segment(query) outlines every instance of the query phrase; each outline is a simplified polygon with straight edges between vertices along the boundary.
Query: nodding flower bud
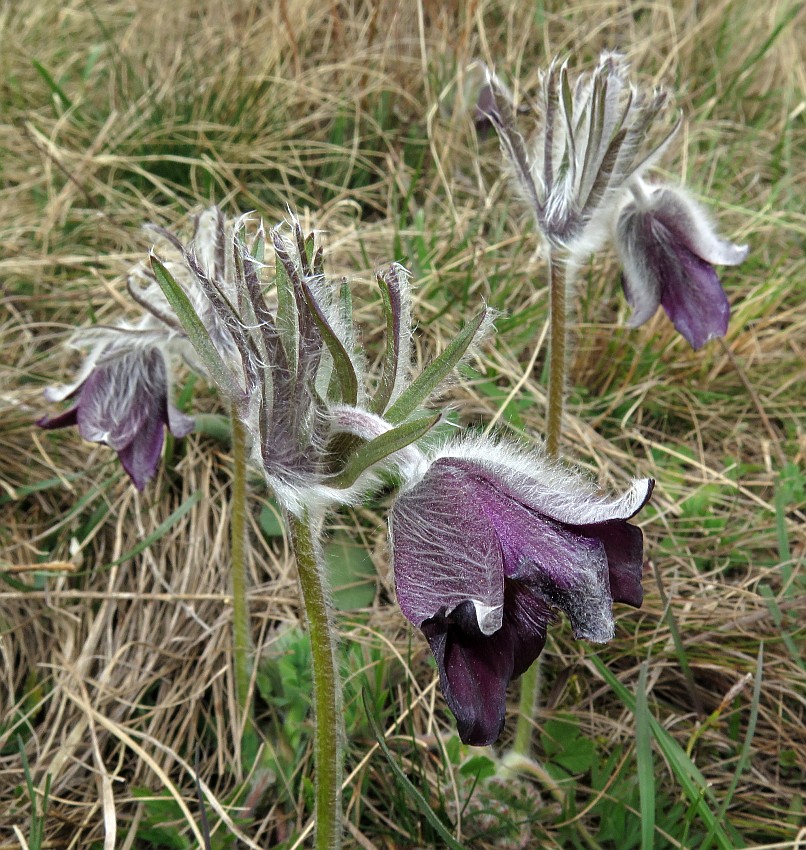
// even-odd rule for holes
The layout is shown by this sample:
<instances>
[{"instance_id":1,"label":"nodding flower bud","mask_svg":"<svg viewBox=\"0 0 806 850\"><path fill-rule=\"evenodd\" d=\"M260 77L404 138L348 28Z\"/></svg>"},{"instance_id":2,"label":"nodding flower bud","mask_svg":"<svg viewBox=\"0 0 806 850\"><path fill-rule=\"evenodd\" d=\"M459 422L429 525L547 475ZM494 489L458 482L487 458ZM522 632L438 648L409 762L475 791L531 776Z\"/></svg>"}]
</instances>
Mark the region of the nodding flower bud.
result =
<instances>
[{"instance_id":1,"label":"nodding flower bud","mask_svg":"<svg viewBox=\"0 0 806 850\"><path fill-rule=\"evenodd\" d=\"M539 231L547 243L580 261L598 248L607 235L607 225L620 192L628 180L648 167L660 155L679 126L679 120L658 144L648 145L649 134L669 99L663 90L646 91L629 82L628 65L621 55L603 52L595 71L580 75L572 86L566 64L554 60L542 76L537 105L540 122L533 140L527 143L517 129L514 105L506 87L491 72L488 77L490 97L486 96L486 114L498 133L502 149L512 169L517 186L533 212Z\"/></svg>"},{"instance_id":2,"label":"nodding flower bud","mask_svg":"<svg viewBox=\"0 0 806 850\"><path fill-rule=\"evenodd\" d=\"M149 321L143 320L139 327L124 324L114 328L96 328L81 335L93 345L75 382L67 386L47 389L46 398L50 401L75 400L74 405L60 415L42 417L36 424L49 430L76 425L83 439L108 445L115 450L125 470L138 490L142 490L155 473L160 459L166 425L175 437L186 436L194 427L194 420L180 412L170 401L169 368L170 355L166 349L163 334L148 327Z\"/></svg>"},{"instance_id":3,"label":"nodding flower bud","mask_svg":"<svg viewBox=\"0 0 806 850\"><path fill-rule=\"evenodd\" d=\"M654 481L637 478L626 493L611 502L599 496L582 477L538 456L479 437L447 445L424 465L419 476L404 486L389 516L397 598L404 615L423 632L434 654L446 702L456 717L462 741L485 746L497 740L504 725L507 683L524 673L543 650L547 628L559 611L567 614L575 637L606 643L614 636L613 601L640 607L642 600L643 539L641 530L628 522L649 500Z\"/></svg>"},{"instance_id":4,"label":"nodding flower bud","mask_svg":"<svg viewBox=\"0 0 806 850\"><path fill-rule=\"evenodd\" d=\"M630 325L635 328L646 322L662 306L676 328L696 351L710 340L726 335L730 313L729 303L713 265L739 265L748 254L748 247L735 245L720 238L704 211L683 189L670 186L650 186L637 179L631 184L632 196L623 204L616 227L616 244L623 268L622 282L626 297L633 309Z\"/></svg>"}]
</instances>

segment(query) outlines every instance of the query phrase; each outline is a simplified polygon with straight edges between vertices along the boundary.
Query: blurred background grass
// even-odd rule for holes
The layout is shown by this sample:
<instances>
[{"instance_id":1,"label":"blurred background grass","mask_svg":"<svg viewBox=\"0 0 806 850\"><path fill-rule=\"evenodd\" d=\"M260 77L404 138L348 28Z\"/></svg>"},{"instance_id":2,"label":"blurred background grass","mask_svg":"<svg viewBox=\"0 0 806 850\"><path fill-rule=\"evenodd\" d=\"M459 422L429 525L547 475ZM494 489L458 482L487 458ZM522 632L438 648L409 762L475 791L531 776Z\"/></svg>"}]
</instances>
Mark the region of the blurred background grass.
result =
<instances>
[{"instance_id":1,"label":"blurred background grass","mask_svg":"<svg viewBox=\"0 0 806 850\"><path fill-rule=\"evenodd\" d=\"M181 229L195 210L212 202L280 221L289 205L324 234L329 273L349 276L363 300L364 341L374 355L381 352L380 304L371 283L374 265L396 258L409 267L417 284L417 357L425 362L484 300L503 312L499 334L450 391L463 420L535 441L543 432L546 299L545 274L527 215L512 198L494 139L477 139L462 92L466 65L477 57L495 66L527 102L541 66L557 52L588 68L602 48L624 50L643 81L670 85L685 116L684 131L661 166L668 180L683 180L710 207L724 235L752 246L749 261L722 276L734 310L727 339L694 354L661 314L638 331L627 331L617 265L607 251L586 269L575 301L575 343L564 453L612 488L634 475L653 475L659 484L644 523L649 561L643 610L620 610L618 638L605 648L575 643L564 624L549 639L537 726L541 772L537 777L497 778L491 753L461 747L439 696L428 651L393 606L383 509L344 511L331 531L344 657L348 734L347 847L444 847L438 828L420 813L400 769L465 847L797 847L804 834L806 672L803 655L806 372L803 10L799 2L491 2L277 2L19 0L0 9L0 285L0 547L0 847L192 847L202 840L197 771L216 847L296 847L311 824L309 673L292 563L273 507L256 481L253 493L251 600L256 647L255 698L265 743L245 764L235 761L237 720L229 662L227 538L229 471L226 442L204 432L168 445L162 472L141 496L120 473L112 451L67 432L39 433L43 386L66 379L77 362L63 344L75 328L132 313L124 274L149 248L144 221ZM179 391L190 410L216 413L214 394L182 375ZM363 688L387 740L391 762L379 749L360 700Z\"/></svg>"}]
</instances>

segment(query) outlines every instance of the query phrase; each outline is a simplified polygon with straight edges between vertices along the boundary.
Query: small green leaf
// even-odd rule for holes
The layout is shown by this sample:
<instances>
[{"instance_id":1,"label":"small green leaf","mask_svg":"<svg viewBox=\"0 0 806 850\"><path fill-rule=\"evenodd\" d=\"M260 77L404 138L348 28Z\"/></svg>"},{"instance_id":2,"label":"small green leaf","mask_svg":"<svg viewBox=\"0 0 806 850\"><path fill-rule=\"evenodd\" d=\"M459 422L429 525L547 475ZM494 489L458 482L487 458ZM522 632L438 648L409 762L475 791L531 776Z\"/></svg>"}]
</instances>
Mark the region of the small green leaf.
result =
<instances>
[{"instance_id":1,"label":"small green leaf","mask_svg":"<svg viewBox=\"0 0 806 850\"><path fill-rule=\"evenodd\" d=\"M279 509L272 503L264 505L259 515L258 522L261 532L268 538L281 538L285 536L285 529Z\"/></svg>"},{"instance_id":2,"label":"small green leaf","mask_svg":"<svg viewBox=\"0 0 806 850\"><path fill-rule=\"evenodd\" d=\"M386 412L385 419L394 424L404 421L413 411L417 409L459 363L476 336L486 317L488 311L484 309L474 320L467 324L453 341L417 377Z\"/></svg>"},{"instance_id":3,"label":"small green leaf","mask_svg":"<svg viewBox=\"0 0 806 850\"><path fill-rule=\"evenodd\" d=\"M350 611L369 607L375 598L377 573L373 562L367 550L346 539L337 538L328 543L324 549L335 608L340 611Z\"/></svg>"},{"instance_id":4,"label":"small green leaf","mask_svg":"<svg viewBox=\"0 0 806 850\"><path fill-rule=\"evenodd\" d=\"M466 777L477 778L480 782L495 775L497 771L496 763L491 759L486 756L478 755L471 758L461 766L460 773Z\"/></svg>"},{"instance_id":5,"label":"small green leaf","mask_svg":"<svg viewBox=\"0 0 806 850\"><path fill-rule=\"evenodd\" d=\"M152 254L150 261L157 281L185 331L191 344L201 359L211 377L221 390L230 398L238 398L242 392L234 374L224 362L214 345L204 325L184 291L160 261Z\"/></svg>"},{"instance_id":6,"label":"small green leaf","mask_svg":"<svg viewBox=\"0 0 806 850\"><path fill-rule=\"evenodd\" d=\"M232 439L232 431L230 418L221 414L196 414L194 417L195 422L194 429L194 433L211 437L225 444L230 444Z\"/></svg>"},{"instance_id":7,"label":"small green leaf","mask_svg":"<svg viewBox=\"0 0 806 850\"><path fill-rule=\"evenodd\" d=\"M330 479L328 483L333 487L344 488L351 487L363 472L395 452L409 445L424 436L441 419L441 414L428 413L396 427L373 439L358 448L346 465L342 472Z\"/></svg>"}]
</instances>

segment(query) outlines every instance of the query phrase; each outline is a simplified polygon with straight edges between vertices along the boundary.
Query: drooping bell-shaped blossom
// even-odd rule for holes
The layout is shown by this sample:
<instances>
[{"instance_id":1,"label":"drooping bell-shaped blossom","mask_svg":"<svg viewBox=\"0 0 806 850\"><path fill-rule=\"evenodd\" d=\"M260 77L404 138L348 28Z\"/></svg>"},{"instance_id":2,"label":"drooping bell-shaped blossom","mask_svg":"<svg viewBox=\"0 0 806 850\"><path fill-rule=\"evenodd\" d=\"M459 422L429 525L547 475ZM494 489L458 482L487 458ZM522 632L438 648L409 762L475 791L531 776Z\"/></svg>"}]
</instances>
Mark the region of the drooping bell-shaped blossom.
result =
<instances>
[{"instance_id":1,"label":"drooping bell-shaped blossom","mask_svg":"<svg viewBox=\"0 0 806 850\"><path fill-rule=\"evenodd\" d=\"M607 238L607 226L625 184L652 164L662 154L680 124L679 119L660 141L650 139L656 120L668 102L668 95L661 89L647 90L632 84L626 59L617 53L604 52L593 72L580 74L572 84L566 64L554 60L542 76L536 107L539 122L533 138L527 142L518 130L512 94L491 71L479 105L496 130L519 192L534 214L539 233L551 248L558 249L569 259L579 264Z\"/></svg>"},{"instance_id":2,"label":"drooping bell-shaped blossom","mask_svg":"<svg viewBox=\"0 0 806 850\"><path fill-rule=\"evenodd\" d=\"M77 380L68 386L45 390L49 401L74 399L74 403L65 413L40 419L37 424L47 429L77 426L81 436L88 441L106 444L115 450L125 470L138 490L142 491L156 471L162 451L165 426L177 437L186 436L194 427L194 420L177 409L170 400L169 374L164 353L160 346L148 344L149 332L141 329L122 327L105 329L87 358Z\"/></svg>"},{"instance_id":3,"label":"drooping bell-shaped blossom","mask_svg":"<svg viewBox=\"0 0 806 850\"><path fill-rule=\"evenodd\" d=\"M720 238L704 210L682 189L670 186L650 186L639 180L631 184L632 196L621 209L616 228L616 244L623 268L622 284L628 301L633 309L629 324L634 328L647 322L661 305L676 328L696 351L710 340L726 335L730 313L730 305L713 265L739 265L748 255L748 246L733 244Z\"/></svg>"},{"instance_id":4,"label":"drooping bell-shaped blossom","mask_svg":"<svg viewBox=\"0 0 806 850\"><path fill-rule=\"evenodd\" d=\"M155 473L161 453L166 425L176 437L186 436L193 428L194 420L179 411L170 400L171 376L170 363L181 358L199 373L204 371L180 323L166 299L149 267L139 264L128 272L128 290L133 299L144 311L136 323L122 322L116 326L85 329L74 334L70 344L76 348L90 347L76 380L67 386L46 388L45 398L52 402L74 399L74 405L62 414L41 418L36 424L51 429L77 425L82 438L112 446L138 490L142 490ZM232 362L238 355L228 331L215 314L198 282L186 267L180 243L169 232L158 229L173 248L180 250L166 261L166 266L180 283L185 294L200 314L214 345L225 360ZM224 267L226 260L224 245L218 240L214 222L221 216L218 210L207 210L196 219L195 237L204 250L204 261L212 267ZM223 270L219 277L229 279Z\"/></svg>"},{"instance_id":5,"label":"drooping bell-shaped blossom","mask_svg":"<svg viewBox=\"0 0 806 850\"><path fill-rule=\"evenodd\" d=\"M535 456L478 438L446 446L415 479L405 485L391 511L390 524L397 598L403 613L426 636L436 660L443 694L456 719L460 736L465 743L487 746L498 738L504 725L507 683L524 673L543 650L547 628L559 612L566 613L575 637L605 643L615 635L611 604L620 601L638 608L642 602L642 531L628 522L648 501L653 485L652 479L638 479L623 496L608 502L581 477Z\"/></svg>"}]
</instances>

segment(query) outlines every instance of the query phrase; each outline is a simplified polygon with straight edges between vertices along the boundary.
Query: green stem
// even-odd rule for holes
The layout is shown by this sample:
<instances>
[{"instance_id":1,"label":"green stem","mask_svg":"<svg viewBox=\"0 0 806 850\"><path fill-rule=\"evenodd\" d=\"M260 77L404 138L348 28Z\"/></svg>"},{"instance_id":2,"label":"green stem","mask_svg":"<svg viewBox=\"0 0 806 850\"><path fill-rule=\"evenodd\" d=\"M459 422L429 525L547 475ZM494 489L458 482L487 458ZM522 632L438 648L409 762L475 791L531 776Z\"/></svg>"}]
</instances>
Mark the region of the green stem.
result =
<instances>
[{"instance_id":1,"label":"green stem","mask_svg":"<svg viewBox=\"0 0 806 850\"><path fill-rule=\"evenodd\" d=\"M290 514L288 518L311 641L315 715L315 733L314 756L316 784L315 807L316 836L315 843L316 850L337 850L341 845L341 776L342 760L339 680L336 664L335 643L324 575L316 535L307 512L301 519Z\"/></svg>"},{"instance_id":2,"label":"green stem","mask_svg":"<svg viewBox=\"0 0 806 850\"><path fill-rule=\"evenodd\" d=\"M248 447L246 430L233 407L231 420L233 467L231 518L230 522L231 544L231 573L233 620L233 654L237 700L244 726L244 733L252 729L252 718L249 698L250 680L250 656L251 652L250 627L247 592L246 537L246 484Z\"/></svg>"},{"instance_id":3,"label":"green stem","mask_svg":"<svg viewBox=\"0 0 806 850\"><path fill-rule=\"evenodd\" d=\"M549 253L550 300L550 350L549 373L548 406L546 443L547 455L552 459L558 457L562 430L566 377L567 330L566 323L566 292L567 284L560 265Z\"/></svg>"},{"instance_id":4,"label":"green stem","mask_svg":"<svg viewBox=\"0 0 806 850\"><path fill-rule=\"evenodd\" d=\"M562 429L566 375L567 324L566 317L566 296L567 282L561 266L549 253L550 310L549 376L546 451L550 459L558 458ZM535 715L541 683L542 654L535 662L522 676L518 718L512 752L527 758L531 755L533 724L532 719Z\"/></svg>"}]
</instances>

